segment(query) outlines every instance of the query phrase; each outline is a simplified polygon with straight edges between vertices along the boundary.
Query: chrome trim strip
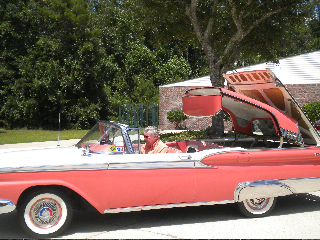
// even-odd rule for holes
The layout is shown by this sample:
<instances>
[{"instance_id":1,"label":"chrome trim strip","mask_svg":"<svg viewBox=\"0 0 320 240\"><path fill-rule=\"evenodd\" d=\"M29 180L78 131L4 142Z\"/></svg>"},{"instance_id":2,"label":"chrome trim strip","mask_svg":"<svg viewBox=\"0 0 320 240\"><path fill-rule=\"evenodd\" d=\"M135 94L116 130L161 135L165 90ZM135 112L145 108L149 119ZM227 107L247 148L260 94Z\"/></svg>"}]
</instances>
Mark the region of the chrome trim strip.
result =
<instances>
[{"instance_id":1,"label":"chrome trim strip","mask_svg":"<svg viewBox=\"0 0 320 240\"><path fill-rule=\"evenodd\" d=\"M275 197L284 196L292 194L305 193L312 192L320 190L320 180L319 176L314 178L287 179L277 180L269 180L253 181L249 181L238 184L235 190L234 195L234 202L240 202L246 199L260 198L269 197Z\"/></svg>"},{"instance_id":2,"label":"chrome trim strip","mask_svg":"<svg viewBox=\"0 0 320 240\"><path fill-rule=\"evenodd\" d=\"M110 170L115 169L162 169L173 168L171 169L180 168L194 168L195 166L195 161L190 160L188 161L164 161L144 162L138 162L118 163L111 163L109 164L109 168Z\"/></svg>"},{"instance_id":3,"label":"chrome trim strip","mask_svg":"<svg viewBox=\"0 0 320 240\"><path fill-rule=\"evenodd\" d=\"M65 165L49 166L45 165L43 166L25 167L27 166L22 167L12 168L4 168L0 169L0 173L21 172L36 172L43 171L47 172L58 171L69 171L92 170L104 170L111 169L109 170L122 169L133 169L131 170L140 169L165 169L172 168L170 169L183 168L208 168L211 166L202 166L198 161L192 160L188 160L186 161L165 161L143 162L127 162L123 163L119 162L114 163L94 164L69 165Z\"/></svg>"},{"instance_id":4,"label":"chrome trim strip","mask_svg":"<svg viewBox=\"0 0 320 240\"><path fill-rule=\"evenodd\" d=\"M4 173L21 172L39 172L41 171L46 172L59 171L63 171L92 170L104 170L108 169L109 165L108 163L104 164L91 164L73 165L45 166L26 167L8 168L4 168L0 169L0 173Z\"/></svg>"},{"instance_id":5,"label":"chrome trim strip","mask_svg":"<svg viewBox=\"0 0 320 240\"><path fill-rule=\"evenodd\" d=\"M16 206L13 202L8 200L2 199L0 199L0 214L8 213L13 211L14 209L15 211Z\"/></svg>"},{"instance_id":6,"label":"chrome trim strip","mask_svg":"<svg viewBox=\"0 0 320 240\"><path fill-rule=\"evenodd\" d=\"M141 211L148 210L163 209L167 208L184 207L201 206L208 205L225 204L234 203L234 200L227 200L223 201L219 201L203 202L189 203L173 204L161 205L149 206L135 207L127 208L107 209L103 212L106 213L117 213L124 212Z\"/></svg>"}]
</instances>

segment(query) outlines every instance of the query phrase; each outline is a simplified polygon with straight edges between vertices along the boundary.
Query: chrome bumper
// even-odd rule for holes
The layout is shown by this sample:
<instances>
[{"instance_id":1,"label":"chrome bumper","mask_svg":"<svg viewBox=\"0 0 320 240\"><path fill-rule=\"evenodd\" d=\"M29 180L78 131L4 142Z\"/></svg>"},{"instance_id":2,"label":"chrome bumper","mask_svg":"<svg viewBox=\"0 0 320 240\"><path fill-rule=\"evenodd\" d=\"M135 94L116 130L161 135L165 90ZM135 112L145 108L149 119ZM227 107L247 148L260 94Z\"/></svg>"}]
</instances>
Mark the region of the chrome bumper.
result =
<instances>
[{"instance_id":1,"label":"chrome bumper","mask_svg":"<svg viewBox=\"0 0 320 240\"><path fill-rule=\"evenodd\" d=\"M11 212L11 211L15 210L16 206L13 202L8 200L2 199L0 199L0 214L7 213Z\"/></svg>"}]
</instances>

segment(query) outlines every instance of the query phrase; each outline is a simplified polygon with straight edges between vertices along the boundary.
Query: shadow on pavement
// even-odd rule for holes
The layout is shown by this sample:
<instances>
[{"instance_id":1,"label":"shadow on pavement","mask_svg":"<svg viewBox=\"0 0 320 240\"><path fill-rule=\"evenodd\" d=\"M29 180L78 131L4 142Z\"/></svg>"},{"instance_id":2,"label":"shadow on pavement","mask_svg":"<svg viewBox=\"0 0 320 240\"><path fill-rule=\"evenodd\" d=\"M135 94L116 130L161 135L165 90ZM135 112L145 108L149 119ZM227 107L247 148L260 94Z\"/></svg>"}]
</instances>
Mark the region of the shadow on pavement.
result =
<instances>
[{"instance_id":1,"label":"shadow on pavement","mask_svg":"<svg viewBox=\"0 0 320 240\"><path fill-rule=\"evenodd\" d=\"M167 226L189 224L208 222L237 220L248 219L239 213L239 212L236 204L228 204L224 205L220 205L193 207L166 209L144 211L127 213L109 214L100 215L99 213L77 212L75 218L69 229L65 234L67 235L76 233L77 232L101 232L130 229L150 228L157 226ZM309 194L301 194L297 195L292 195L283 197L279 197L276 207L271 214L271 216L278 216L309 212L320 211L320 197Z\"/></svg>"}]
</instances>

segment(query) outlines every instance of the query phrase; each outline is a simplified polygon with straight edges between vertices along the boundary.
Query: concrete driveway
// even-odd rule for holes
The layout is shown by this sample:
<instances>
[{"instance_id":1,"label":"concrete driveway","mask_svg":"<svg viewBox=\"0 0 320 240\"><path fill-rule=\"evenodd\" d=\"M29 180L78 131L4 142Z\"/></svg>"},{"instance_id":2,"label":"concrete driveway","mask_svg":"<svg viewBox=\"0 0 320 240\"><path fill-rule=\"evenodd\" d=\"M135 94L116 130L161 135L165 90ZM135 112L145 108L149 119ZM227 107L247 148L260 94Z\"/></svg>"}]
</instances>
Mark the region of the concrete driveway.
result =
<instances>
[{"instance_id":1,"label":"concrete driveway","mask_svg":"<svg viewBox=\"0 0 320 240\"><path fill-rule=\"evenodd\" d=\"M9 144L4 144L0 145L0 149L20 148L24 148L45 147L66 146L71 146L77 143L80 139L71 139L69 140L54 141L36 142L25 143Z\"/></svg>"},{"instance_id":2,"label":"concrete driveway","mask_svg":"<svg viewBox=\"0 0 320 240\"><path fill-rule=\"evenodd\" d=\"M72 239L110 239L114 238L121 239L176 239L231 238L256 238L254 239L263 238L284 238L319 239L320 235L320 200L319 193L314 193L317 195L307 194L293 195L279 198L276 207L270 216L262 218L246 218L239 214L235 204L195 207L156 210L126 213L110 214L102 215L98 213L84 212L75 212L70 228L59 238ZM11 213L0 215L0 238L28 238L20 227L16 217L16 211Z\"/></svg>"}]
</instances>

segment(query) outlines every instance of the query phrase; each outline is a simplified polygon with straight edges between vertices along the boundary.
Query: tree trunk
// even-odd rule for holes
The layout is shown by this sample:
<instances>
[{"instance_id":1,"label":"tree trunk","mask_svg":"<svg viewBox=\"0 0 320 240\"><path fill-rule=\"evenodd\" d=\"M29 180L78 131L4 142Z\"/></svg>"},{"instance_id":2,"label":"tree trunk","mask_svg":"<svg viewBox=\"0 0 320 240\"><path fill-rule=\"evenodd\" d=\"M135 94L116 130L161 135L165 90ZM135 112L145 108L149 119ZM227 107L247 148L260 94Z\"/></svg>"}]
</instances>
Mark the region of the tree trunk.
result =
<instances>
[{"instance_id":1,"label":"tree trunk","mask_svg":"<svg viewBox=\"0 0 320 240\"><path fill-rule=\"evenodd\" d=\"M210 79L213 87L224 87L224 80L220 71L220 66L215 65L213 60L208 59L209 69ZM210 133L215 136L220 137L224 134L224 121L223 117L224 115L222 111L218 112L220 113L215 114L212 118L212 127Z\"/></svg>"},{"instance_id":2,"label":"tree trunk","mask_svg":"<svg viewBox=\"0 0 320 240\"><path fill-rule=\"evenodd\" d=\"M197 12L198 0L193 0L188 4L186 6L186 13L190 20L194 31L205 53L207 60L209 68L210 79L213 87L224 87L224 81L222 75L223 67L222 58L217 58L214 48L210 40L210 33L212 32L213 22L213 18L209 19L205 30L202 31L200 22L198 20L197 16ZM222 112L212 117L212 128L211 133L216 136L222 136L224 132L223 114ZM218 2L216 0L212 7L212 11L215 11Z\"/></svg>"},{"instance_id":3,"label":"tree trunk","mask_svg":"<svg viewBox=\"0 0 320 240\"><path fill-rule=\"evenodd\" d=\"M222 111L221 111L213 116L212 117L212 126L210 132L213 135L217 137L219 137L223 136L224 132L224 121L223 117L224 115Z\"/></svg>"},{"instance_id":4,"label":"tree trunk","mask_svg":"<svg viewBox=\"0 0 320 240\"><path fill-rule=\"evenodd\" d=\"M209 73L212 86L217 87L224 87L224 80L222 76L221 70L222 68L220 63L217 63L217 61L215 57L214 51L211 47L209 43L209 42L204 41L202 45L206 55L209 68ZM214 115L212 118L212 127L210 133L214 135L215 136L220 137L223 135L224 131L224 126L223 113L220 111L219 113Z\"/></svg>"}]
</instances>

